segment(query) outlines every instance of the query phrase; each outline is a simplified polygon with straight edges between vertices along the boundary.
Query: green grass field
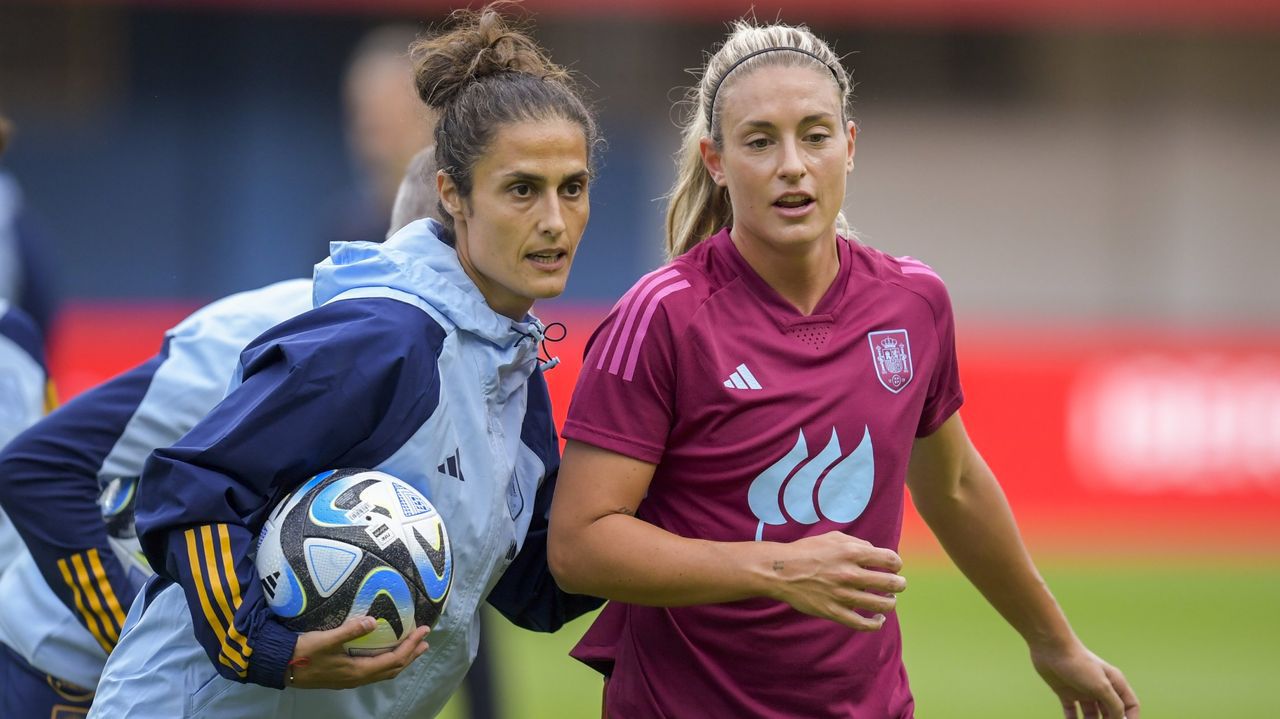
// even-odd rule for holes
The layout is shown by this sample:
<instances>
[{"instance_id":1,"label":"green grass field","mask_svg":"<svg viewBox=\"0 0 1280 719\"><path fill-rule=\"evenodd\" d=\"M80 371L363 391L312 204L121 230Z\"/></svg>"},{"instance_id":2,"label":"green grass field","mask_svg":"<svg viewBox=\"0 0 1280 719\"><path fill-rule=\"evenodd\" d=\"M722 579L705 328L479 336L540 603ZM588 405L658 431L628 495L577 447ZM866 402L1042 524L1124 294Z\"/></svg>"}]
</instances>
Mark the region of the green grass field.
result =
<instances>
[{"instance_id":1,"label":"green grass field","mask_svg":"<svg viewBox=\"0 0 1280 719\"><path fill-rule=\"evenodd\" d=\"M1041 561L1040 568L1080 634L1095 651L1124 670L1142 699L1145 717L1157 719L1267 719L1280 715L1280 699L1274 692L1280 665L1280 558L1219 566L1199 557L1179 564L1170 559L1090 564L1080 560ZM905 654L920 717L947 719L1024 719L1061 717L1054 698L1032 670L1022 642L951 566L934 559L908 568L910 587L900 600L905 636ZM489 625L506 719L599 717L600 682L598 675L567 657L567 651L588 624L583 618L556 635L537 635L512 628L495 615ZM458 697L442 717L461 719Z\"/></svg>"}]
</instances>

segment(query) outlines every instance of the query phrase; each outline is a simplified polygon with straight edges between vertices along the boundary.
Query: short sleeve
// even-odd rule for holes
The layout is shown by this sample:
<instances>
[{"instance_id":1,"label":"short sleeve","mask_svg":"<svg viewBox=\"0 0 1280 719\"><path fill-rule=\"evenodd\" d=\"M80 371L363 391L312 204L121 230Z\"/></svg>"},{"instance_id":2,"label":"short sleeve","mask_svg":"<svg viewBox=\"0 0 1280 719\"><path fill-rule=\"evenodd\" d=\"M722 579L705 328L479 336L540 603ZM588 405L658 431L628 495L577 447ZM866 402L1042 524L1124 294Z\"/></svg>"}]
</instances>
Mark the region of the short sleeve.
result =
<instances>
[{"instance_id":1,"label":"short sleeve","mask_svg":"<svg viewBox=\"0 0 1280 719\"><path fill-rule=\"evenodd\" d=\"M674 420L675 346L670 310L674 300L670 296L690 286L672 270L665 274L655 274L640 283L620 301L589 341L563 432L565 437L656 465L662 457Z\"/></svg>"},{"instance_id":2,"label":"short sleeve","mask_svg":"<svg viewBox=\"0 0 1280 719\"><path fill-rule=\"evenodd\" d=\"M933 434L960 408L964 400L960 379L956 349L954 316L950 299L945 286L937 275L930 273L928 295L933 312L933 318L938 346L937 358L931 374L929 387L916 434L917 438Z\"/></svg>"}]
</instances>

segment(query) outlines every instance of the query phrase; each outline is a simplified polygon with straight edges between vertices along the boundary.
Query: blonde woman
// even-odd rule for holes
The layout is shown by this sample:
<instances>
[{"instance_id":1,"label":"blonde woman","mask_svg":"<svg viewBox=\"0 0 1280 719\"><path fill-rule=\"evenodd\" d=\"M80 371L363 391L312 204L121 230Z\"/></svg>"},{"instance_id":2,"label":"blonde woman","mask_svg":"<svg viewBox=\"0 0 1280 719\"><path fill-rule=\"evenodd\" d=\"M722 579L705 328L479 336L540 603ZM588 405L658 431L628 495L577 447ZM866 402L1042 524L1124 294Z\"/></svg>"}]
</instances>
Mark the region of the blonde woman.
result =
<instances>
[{"instance_id":1,"label":"blonde woman","mask_svg":"<svg viewBox=\"0 0 1280 719\"><path fill-rule=\"evenodd\" d=\"M638 281L593 336L563 434L568 440L551 518L550 566L564 589L613 599L573 654L608 674L604 709L614 717L782 717L875 719L913 717L914 704L902 660L895 596L907 585L898 553L905 489L957 565L1027 642L1035 668L1057 694L1066 717L1138 718L1138 703L1122 674L1080 643L1026 553L999 485L965 433L951 307L943 280L917 259L895 258L840 235L841 213L857 130L848 117L849 75L828 46L802 26L738 24L704 69L687 125L668 215L669 264Z\"/></svg>"}]
</instances>

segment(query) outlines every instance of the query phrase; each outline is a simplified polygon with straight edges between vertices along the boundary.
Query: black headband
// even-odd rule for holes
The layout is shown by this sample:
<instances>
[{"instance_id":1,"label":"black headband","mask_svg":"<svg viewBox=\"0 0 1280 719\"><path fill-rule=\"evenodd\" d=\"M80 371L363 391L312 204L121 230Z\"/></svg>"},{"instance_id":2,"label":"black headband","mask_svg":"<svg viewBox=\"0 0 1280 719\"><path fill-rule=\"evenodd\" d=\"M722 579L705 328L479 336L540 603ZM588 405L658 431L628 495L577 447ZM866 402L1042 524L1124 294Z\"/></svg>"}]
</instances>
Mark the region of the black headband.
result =
<instances>
[{"instance_id":1,"label":"black headband","mask_svg":"<svg viewBox=\"0 0 1280 719\"><path fill-rule=\"evenodd\" d=\"M806 55L816 60L830 71L842 91L843 87L836 69L816 54L804 49L788 46L776 46L754 51L743 56L729 67L721 76L713 89L708 106L708 131L711 132L713 128L713 120L714 104L720 88L727 77L736 69L747 61L759 55L777 51L791 51Z\"/></svg>"}]
</instances>

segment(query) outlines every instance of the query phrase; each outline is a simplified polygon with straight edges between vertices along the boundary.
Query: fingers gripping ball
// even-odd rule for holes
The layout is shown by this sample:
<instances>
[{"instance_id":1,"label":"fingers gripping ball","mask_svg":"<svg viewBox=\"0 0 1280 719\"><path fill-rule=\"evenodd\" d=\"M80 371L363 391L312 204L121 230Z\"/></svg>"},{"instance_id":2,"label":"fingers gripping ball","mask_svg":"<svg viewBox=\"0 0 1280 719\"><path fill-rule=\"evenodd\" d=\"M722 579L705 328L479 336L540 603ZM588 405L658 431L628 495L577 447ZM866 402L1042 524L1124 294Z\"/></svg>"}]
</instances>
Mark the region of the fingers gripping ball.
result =
<instances>
[{"instance_id":1,"label":"fingers gripping ball","mask_svg":"<svg viewBox=\"0 0 1280 719\"><path fill-rule=\"evenodd\" d=\"M372 633L344 645L350 655L370 655L392 650L418 626L433 626L444 610L453 577L452 553L444 523L434 506L410 484L381 472L363 469L340 469L318 474L282 500L266 521L258 541L256 565L269 606L287 628L299 632L334 629L350 617L373 616L378 626Z\"/></svg>"}]
</instances>

